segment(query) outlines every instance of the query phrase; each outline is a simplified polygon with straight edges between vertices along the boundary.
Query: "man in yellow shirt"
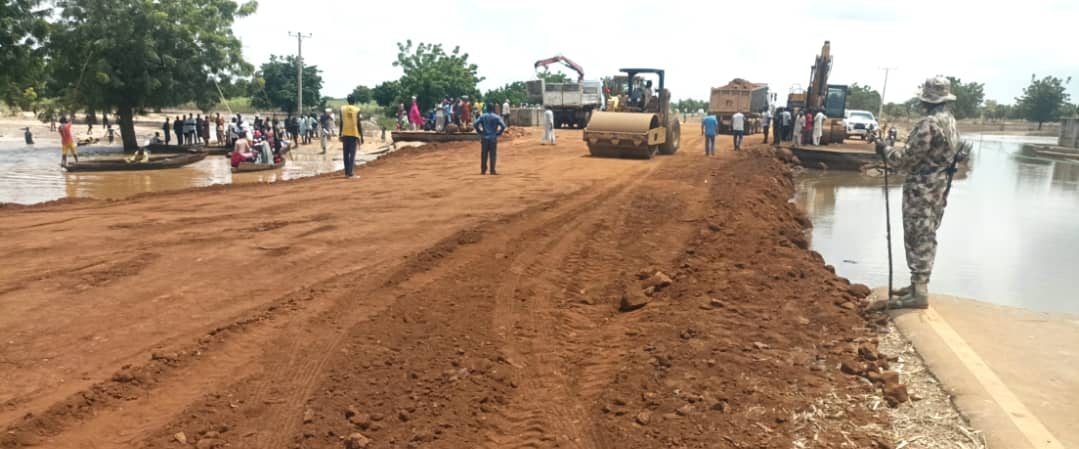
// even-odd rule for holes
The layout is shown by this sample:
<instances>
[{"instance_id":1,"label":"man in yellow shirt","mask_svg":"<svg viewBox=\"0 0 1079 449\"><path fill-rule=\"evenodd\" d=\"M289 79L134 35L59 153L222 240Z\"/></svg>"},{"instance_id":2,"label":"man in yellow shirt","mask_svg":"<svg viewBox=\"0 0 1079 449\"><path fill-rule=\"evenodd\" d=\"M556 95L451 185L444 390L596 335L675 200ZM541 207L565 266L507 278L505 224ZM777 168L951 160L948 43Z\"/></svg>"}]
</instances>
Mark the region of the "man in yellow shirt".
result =
<instances>
[{"instance_id":1,"label":"man in yellow shirt","mask_svg":"<svg viewBox=\"0 0 1079 449\"><path fill-rule=\"evenodd\" d=\"M341 118L339 124L339 134L343 147L344 169L346 178L354 178L354 173L355 157L358 145L362 145L364 142L361 118L359 108L355 106L355 97L350 93L347 97L347 105L341 106Z\"/></svg>"}]
</instances>

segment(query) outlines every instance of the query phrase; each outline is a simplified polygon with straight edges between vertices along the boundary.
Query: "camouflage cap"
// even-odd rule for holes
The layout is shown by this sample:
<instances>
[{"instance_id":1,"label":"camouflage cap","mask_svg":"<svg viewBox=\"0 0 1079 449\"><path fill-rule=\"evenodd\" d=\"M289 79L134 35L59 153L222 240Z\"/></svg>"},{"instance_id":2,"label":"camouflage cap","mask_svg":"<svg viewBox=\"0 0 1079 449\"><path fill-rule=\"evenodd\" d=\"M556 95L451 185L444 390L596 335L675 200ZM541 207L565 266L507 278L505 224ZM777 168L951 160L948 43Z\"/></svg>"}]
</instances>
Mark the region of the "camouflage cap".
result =
<instances>
[{"instance_id":1,"label":"camouflage cap","mask_svg":"<svg viewBox=\"0 0 1079 449\"><path fill-rule=\"evenodd\" d=\"M926 80L921 87L919 92L916 93L917 98L925 103L937 104L956 100L956 97L950 92L951 84L949 80L938 76Z\"/></svg>"}]
</instances>

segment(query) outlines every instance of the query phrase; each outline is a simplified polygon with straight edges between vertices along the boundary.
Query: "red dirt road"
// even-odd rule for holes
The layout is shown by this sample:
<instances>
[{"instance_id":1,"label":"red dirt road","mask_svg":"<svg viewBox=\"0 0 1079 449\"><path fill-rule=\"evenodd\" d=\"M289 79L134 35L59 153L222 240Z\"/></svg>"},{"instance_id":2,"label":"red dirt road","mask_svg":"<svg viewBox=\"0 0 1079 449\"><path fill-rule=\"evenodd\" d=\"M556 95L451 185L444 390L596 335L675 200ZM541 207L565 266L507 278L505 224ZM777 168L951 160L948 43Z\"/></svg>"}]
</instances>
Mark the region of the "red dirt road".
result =
<instances>
[{"instance_id":1,"label":"red dirt road","mask_svg":"<svg viewBox=\"0 0 1079 449\"><path fill-rule=\"evenodd\" d=\"M590 159L577 131L561 131L558 147L539 146L536 132L501 142L498 177L478 175L478 144L453 144L403 151L360 170L357 181L330 176L270 185L223 187L144 196L117 202L84 201L0 210L0 447L34 446L66 448L185 447L277 448L345 447L352 434L373 448L571 447L576 448L685 447L872 447L871 425L882 420L857 403L823 405L832 398L866 394L870 389L837 369L868 336L863 318L840 305L858 299L850 285L829 272L820 257L804 250L803 219L787 201L793 188L787 169L763 151L734 154L724 138L717 158L704 158L700 136L686 135L681 153L648 161ZM651 302L637 311L619 312L620 299L626 295ZM655 270L674 280L644 293Z\"/></svg>"}]
</instances>

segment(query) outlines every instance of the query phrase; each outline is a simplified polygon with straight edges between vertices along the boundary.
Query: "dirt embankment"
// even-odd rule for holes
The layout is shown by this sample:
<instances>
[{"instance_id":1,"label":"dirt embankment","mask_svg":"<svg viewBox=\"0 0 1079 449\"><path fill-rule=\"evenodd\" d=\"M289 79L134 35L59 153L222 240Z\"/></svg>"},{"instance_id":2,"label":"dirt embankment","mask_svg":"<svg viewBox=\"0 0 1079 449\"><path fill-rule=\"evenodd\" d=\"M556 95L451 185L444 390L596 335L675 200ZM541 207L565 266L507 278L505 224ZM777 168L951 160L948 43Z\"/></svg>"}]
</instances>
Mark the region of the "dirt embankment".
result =
<instances>
[{"instance_id":1,"label":"dirt embankment","mask_svg":"<svg viewBox=\"0 0 1079 449\"><path fill-rule=\"evenodd\" d=\"M538 146L536 132L502 143L498 178L479 176L476 145L450 144L397 157L363 170L357 183L328 176L296 183L146 196L115 203L94 202L12 209L0 218L0 233L31 236L2 244L16 263L3 267L0 301L12 313L0 319L15 343L3 346L0 377L13 380L0 394L1 446L96 447L450 447L874 447L873 427L884 420L856 399L872 387L840 372L841 361L856 359L859 344L870 340L865 321L851 307L866 291L835 276L807 246L802 227L809 224L787 201L793 188L788 169L762 151L733 154L727 141L720 141L721 158L703 158L699 136L686 136L682 153L649 161L588 159L577 133L565 132L558 147ZM82 237L66 247L52 236Z\"/></svg>"}]
</instances>

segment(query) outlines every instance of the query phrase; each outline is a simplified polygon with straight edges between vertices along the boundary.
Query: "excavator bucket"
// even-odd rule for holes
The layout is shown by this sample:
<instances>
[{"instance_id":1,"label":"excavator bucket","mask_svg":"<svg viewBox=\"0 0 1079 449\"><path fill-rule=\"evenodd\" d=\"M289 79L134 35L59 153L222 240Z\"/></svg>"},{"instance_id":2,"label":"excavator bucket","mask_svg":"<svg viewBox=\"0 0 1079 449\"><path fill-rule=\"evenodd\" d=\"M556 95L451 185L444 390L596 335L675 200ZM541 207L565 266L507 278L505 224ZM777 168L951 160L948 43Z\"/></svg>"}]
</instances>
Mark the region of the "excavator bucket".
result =
<instances>
[{"instance_id":1,"label":"excavator bucket","mask_svg":"<svg viewBox=\"0 0 1079 449\"><path fill-rule=\"evenodd\" d=\"M591 118L582 135L593 157L604 157L650 159L666 141L666 130L656 113L602 112L597 111L592 113Z\"/></svg>"}]
</instances>

